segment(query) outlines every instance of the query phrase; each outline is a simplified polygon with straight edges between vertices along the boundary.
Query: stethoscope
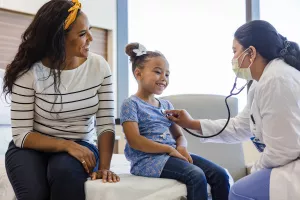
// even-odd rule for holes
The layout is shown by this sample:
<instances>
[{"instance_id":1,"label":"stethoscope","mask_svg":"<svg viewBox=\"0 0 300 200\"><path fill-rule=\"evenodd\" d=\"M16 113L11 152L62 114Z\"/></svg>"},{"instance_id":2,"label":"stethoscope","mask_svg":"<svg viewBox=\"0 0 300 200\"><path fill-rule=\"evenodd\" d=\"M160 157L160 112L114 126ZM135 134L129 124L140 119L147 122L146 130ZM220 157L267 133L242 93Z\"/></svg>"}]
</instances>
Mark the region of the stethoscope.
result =
<instances>
[{"instance_id":1,"label":"stethoscope","mask_svg":"<svg viewBox=\"0 0 300 200\"><path fill-rule=\"evenodd\" d=\"M223 132L227 126L230 120L231 116L229 107L227 101L228 98L232 96L237 95L242 92L247 85L248 85L249 81L243 86L241 88L237 88L236 85L237 79L238 77L236 76L234 84L231 90L229 95L225 97L225 103L227 108L228 116L227 120L224 126L220 131L215 134L207 136L203 136L203 135L196 134L192 132L186 128L183 128L186 132L196 137L201 138L211 138L217 136ZM161 109L161 111L165 116L166 114L164 109ZM239 90L237 91L239 92L234 92L235 89Z\"/></svg>"}]
</instances>

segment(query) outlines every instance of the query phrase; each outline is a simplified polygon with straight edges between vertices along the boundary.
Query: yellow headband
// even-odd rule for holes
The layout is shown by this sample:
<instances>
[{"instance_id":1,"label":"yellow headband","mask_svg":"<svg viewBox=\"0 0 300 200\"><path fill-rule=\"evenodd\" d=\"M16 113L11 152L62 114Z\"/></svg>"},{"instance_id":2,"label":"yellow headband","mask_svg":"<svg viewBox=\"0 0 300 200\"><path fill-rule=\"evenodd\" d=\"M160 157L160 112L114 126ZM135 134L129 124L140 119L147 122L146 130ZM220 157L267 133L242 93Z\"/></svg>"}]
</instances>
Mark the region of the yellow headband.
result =
<instances>
[{"instance_id":1,"label":"yellow headband","mask_svg":"<svg viewBox=\"0 0 300 200\"><path fill-rule=\"evenodd\" d=\"M75 20L79 9L81 9L81 3L77 0L72 0L72 1L74 4L75 5L68 10L69 14L66 20L65 19L65 23L64 30L68 29L69 27Z\"/></svg>"}]
</instances>

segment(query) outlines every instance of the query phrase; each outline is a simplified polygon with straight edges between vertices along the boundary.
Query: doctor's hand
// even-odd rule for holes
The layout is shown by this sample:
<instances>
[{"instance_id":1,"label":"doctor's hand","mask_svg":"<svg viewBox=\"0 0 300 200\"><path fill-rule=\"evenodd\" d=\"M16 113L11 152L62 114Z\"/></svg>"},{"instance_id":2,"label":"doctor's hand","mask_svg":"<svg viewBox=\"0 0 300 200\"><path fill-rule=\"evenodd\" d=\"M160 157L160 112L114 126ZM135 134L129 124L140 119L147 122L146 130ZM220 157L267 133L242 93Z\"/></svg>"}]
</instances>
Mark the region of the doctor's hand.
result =
<instances>
[{"instance_id":1,"label":"doctor's hand","mask_svg":"<svg viewBox=\"0 0 300 200\"><path fill-rule=\"evenodd\" d=\"M193 163L193 159L192 158L187 150L187 148L183 146L177 146L176 148L178 152L188 160L188 162L192 164Z\"/></svg>"},{"instance_id":2,"label":"doctor's hand","mask_svg":"<svg viewBox=\"0 0 300 200\"><path fill-rule=\"evenodd\" d=\"M194 120L186 110L166 110L165 113L168 119L174 122L180 126L184 128L186 128L196 130L200 130L200 121L198 120Z\"/></svg>"}]
</instances>

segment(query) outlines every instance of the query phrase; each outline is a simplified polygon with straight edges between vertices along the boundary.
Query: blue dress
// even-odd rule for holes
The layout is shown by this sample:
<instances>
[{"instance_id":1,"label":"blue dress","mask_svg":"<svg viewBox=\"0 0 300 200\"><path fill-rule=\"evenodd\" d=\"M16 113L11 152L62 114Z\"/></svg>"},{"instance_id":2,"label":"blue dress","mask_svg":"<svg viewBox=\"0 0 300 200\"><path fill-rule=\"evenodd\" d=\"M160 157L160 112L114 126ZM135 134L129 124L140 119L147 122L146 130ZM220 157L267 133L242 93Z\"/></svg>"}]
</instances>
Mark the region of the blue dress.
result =
<instances>
[{"instance_id":1,"label":"blue dress","mask_svg":"<svg viewBox=\"0 0 300 200\"><path fill-rule=\"evenodd\" d=\"M176 148L176 142L173 138L169 130L173 122L169 121L161 111L164 110L174 109L171 103L168 100L158 99L160 103L158 108L144 101L138 97L133 95L124 101L121 108L121 112L120 116L121 124L125 122L137 122L138 124L140 135L141 135L151 140L162 144L166 144ZM166 153L160 154L147 153L136 150L130 147L128 143L126 143L124 154L131 164L131 173L135 175L141 176L152 177L159 177L166 163L170 156Z\"/></svg>"}]
</instances>

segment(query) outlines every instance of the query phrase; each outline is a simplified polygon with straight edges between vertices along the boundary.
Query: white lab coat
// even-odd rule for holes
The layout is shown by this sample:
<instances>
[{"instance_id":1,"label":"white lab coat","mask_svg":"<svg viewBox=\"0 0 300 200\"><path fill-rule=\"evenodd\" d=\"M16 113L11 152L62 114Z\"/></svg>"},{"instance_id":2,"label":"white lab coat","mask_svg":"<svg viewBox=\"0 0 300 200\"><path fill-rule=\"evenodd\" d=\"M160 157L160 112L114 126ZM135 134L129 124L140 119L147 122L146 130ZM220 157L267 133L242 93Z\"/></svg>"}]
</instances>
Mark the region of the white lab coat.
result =
<instances>
[{"instance_id":1,"label":"white lab coat","mask_svg":"<svg viewBox=\"0 0 300 200\"><path fill-rule=\"evenodd\" d=\"M267 65L259 81L254 81L249 91L247 105L242 112L235 117L231 119L225 131L216 137L208 139L201 139L202 141L207 142L235 143L247 140L254 135L262 141L266 146L261 155L260 159L256 161L251 171L252 173L264 168L272 168L270 184L270 200L300 200L300 106L300 72L279 59L275 59ZM202 129L203 135L211 135L219 131L227 120L200 120ZM254 121L249 118L252 113Z\"/></svg>"}]
</instances>

